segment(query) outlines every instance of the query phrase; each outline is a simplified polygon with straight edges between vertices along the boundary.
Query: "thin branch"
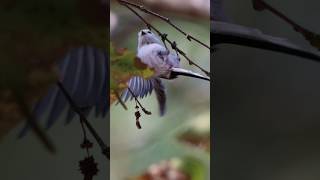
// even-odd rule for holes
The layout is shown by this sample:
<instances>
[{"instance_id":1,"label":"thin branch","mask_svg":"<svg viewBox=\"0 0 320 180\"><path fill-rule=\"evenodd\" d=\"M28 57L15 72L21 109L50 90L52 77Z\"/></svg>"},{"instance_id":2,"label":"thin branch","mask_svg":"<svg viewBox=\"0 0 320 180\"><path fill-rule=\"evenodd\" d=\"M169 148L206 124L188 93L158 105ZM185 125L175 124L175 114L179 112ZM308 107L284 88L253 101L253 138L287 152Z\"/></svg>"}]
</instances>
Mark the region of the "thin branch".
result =
<instances>
[{"instance_id":1,"label":"thin branch","mask_svg":"<svg viewBox=\"0 0 320 180\"><path fill-rule=\"evenodd\" d=\"M31 112L23 97L20 96L19 93L15 93L16 102L17 102L22 113L23 113L27 120L27 122L30 126L32 129L32 130L39 139L49 151L51 153L55 153L56 151L55 147L52 142L47 135L42 129Z\"/></svg>"},{"instance_id":2,"label":"thin branch","mask_svg":"<svg viewBox=\"0 0 320 180\"><path fill-rule=\"evenodd\" d=\"M320 38L320 35L316 34L309 30L297 24L297 23L290 19L285 15L278 10L273 7L264 1L262 0L252 0L253 4L255 10L259 11L266 10L264 9L268 10L275 15L286 22L292 26L294 30L300 33L313 45L317 46L315 40L315 39ZM318 47L317 47L318 49L320 48Z\"/></svg>"},{"instance_id":3,"label":"thin branch","mask_svg":"<svg viewBox=\"0 0 320 180\"><path fill-rule=\"evenodd\" d=\"M135 4L136 3L129 2L125 0L117 0L121 3L120 4L122 3L133 6L148 14L152 15L164 21L173 27L178 31L184 35L189 41L193 40L200 44L201 45L209 49L210 50L214 50L211 47L202 42L198 39L187 33L180 28L176 25L173 23L172 23L170 19L152 11L145 8L144 6Z\"/></svg>"},{"instance_id":4,"label":"thin branch","mask_svg":"<svg viewBox=\"0 0 320 180\"><path fill-rule=\"evenodd\" d=\"M106 145L92 126L86 118L82 111L81 110L75 103L70 95L64 87L62 83L61 82L57 82L57 84L60 89L66 98L74 112L75 112L79 115L80 119L81 119L97 142L101 149L103 154L109 159L110 159L110 148L106 146Z\"/></svg>"},{"instance_id":5,"label":"thin branch","mask_svg":"<svg viewBox=\"0 0 320 180\"><path fill-rule=\"evenodd\" d=\"M140 102L137 97L129 87L128 88L128 89L131 94L134 98L136 102L137 104L138 102L138 105L142 108L143 112L147 114L147 115L151 115L151 112L145 109Z\"/></svg>"},{"instance_id":6,"label":"thin branch","mask_svg":"<svg viewBox=\"0 0 320 180\"><path fill-rule=\"evenodd\" d=\"M118 92L119 91L114 91L116 96L118 100L125 110L127 110L127 106L125 104L122 100Z\"/></svg>"},{"instance_id":7,"label":"thin branch","mask_svg":"<svg viewBox=\"0 0 320 180\"><path fill-rule=\"evenodd\" d=\"M144 19L141 15L134 10L130 5L135 7L142 11L160 18L164 20L165 19L169 19L164 17L146 9L142 6L140 6L130 2L122 0L118 0L118 2L126 7L130 10L145 23L146 26L150 29L150 28L157 32L157 33L161 38L163 41L167 41L175 51L176 51L181 55L188 61L190 65L193 65L200 69L203 72L209 77L210 77L210 72L204 69L199 65L194 62L187 56L185 52L178 48L175 42L168 39L166 34L162 33L155 27ZM180 32L186 34L184 35L188 35L186 33L179 31ZM189 39L191 38L188 34ZM210 50L212 49L210 48L209 48ZM176 27L178 26L173 26Z\"/></svg>"}]
</instances>

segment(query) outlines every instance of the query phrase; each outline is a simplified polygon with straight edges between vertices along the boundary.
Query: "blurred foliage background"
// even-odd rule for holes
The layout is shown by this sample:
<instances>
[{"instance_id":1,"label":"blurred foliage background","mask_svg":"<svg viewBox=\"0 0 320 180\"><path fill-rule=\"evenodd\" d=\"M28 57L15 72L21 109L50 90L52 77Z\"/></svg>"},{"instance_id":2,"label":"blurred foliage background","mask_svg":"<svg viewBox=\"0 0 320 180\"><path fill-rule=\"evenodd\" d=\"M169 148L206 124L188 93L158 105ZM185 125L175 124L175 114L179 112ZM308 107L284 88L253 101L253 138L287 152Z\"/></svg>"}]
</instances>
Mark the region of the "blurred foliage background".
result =
<instances>
[{"instance_id":1,"label":"blurred foliage background","mask_svg":"<svg viewBox=\"0 0 320 180\"><path fill-rule=\"evenodd\" d=\"M126 103L128 110L126 110L120 105L112 105L110 110L111 120L110 124L111 168L111 173L110 177L112 180L125 179L152 179L151 177L160 176L159 171L174 171L178 180L187 178L197 180L210 179L209 169L210 163L210 138L210 85L208 82L185 77L181 77L173 80L163 80L167 89L167 113L162 117L159 116L158 109L158 105L154 95L149 96L140 101L148 110L152 112L151 116L143 115L141 118L142 129L137 129L135 122L135 105L134 101ZM172 22L202 41L210 45L209 1L199 0L181 1L177 0L169 1L163 0L161 1L138 1L138 3L162 15L170 18ZM111 42L118 48L126 48L130 51L136 52L137 44L137 35L140 30L146 28L142 22L130 11L127 8L120 5L115 1L111 1L110 23L111 27ZM153 17L147 15L138 11L143 16L163 33L167 33L169 39L176 41L179 47L185 51L190 58L203 67L208 70L210 66L210 54L209 50L189 41L169 25ZM181 66L188 69L201 73L197 68L190 66L182 57Z\"/></svg>"},{"instance_id":2,"label":"blurred foliage background","mask_svg":"<svg viewBox=\"0 0 320 180\"><path fill-rule=\"evenodd\" d=\"M107 25L106 3L99 0L86 1L80 0L65 0L61 1L49 0L14 1L2 0L0 4L0 18L2 22L0 26L0 140L0 179L7 180L32 179L83 179L78 163L87 154L79 147L83 139L80 125L77 118L68 126L64 126L65 118L60 118L55 126L44 133L53 143L56 150L55 154L49 153L40 140L31 130L24 138L18 140L18 134L22 129L29 111L38 99L47 93L48 88L51 88L58 79L56 63L63 58L70 49L85 45L89 45L100 48L105 48L108 37L106 29ZM95 144L94 149L100 171L96 179L106 179L108 175L107 161ZM108 139L108 122L104 119L95 119L90 116L90 120L103 139ZM39 124L42 128L49 118L39 118ZM65 110L62 114L67 115Z\"/></svg>"},{"instance_id":3,"label":"blurred foliage background","mask_svg":"<svg viewBox=\"0 0 320 180\"><path fill-rule=\"evenodd\" d=\"M214 170L213 179L235 180L233 179L260 180L315 180L320 178L320 157L319 150L320 124L319 117L320 93L319 77L320 64L301 58L273 52L232 45L220 45L214 56L214 64L216 79L214 103L215 151L216 156L212 164ZM281 20L267 11L259 12L253 10L251 1L227 0L225 4L225 10L229 17L234 23L257 28L268 34L289 39L298 45L309 50L316 50L302 36ZM268 0L267 2L304 27L316 32L320 32L320 27L318 22L320 1L315 0L303 1L281 0Z\"/></svg>"}]
</instances>

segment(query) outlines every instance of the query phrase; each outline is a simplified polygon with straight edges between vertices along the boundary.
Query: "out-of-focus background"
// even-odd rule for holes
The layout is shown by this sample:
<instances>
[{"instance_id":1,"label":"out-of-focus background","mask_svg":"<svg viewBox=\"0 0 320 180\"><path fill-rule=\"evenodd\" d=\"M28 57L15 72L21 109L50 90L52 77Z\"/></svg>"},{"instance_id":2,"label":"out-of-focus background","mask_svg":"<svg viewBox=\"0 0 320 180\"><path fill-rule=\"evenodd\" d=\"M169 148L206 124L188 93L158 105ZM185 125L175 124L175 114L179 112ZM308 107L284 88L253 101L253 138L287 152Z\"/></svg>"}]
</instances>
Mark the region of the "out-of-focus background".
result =
<instances>
[{"instance_id":1,"label":"out-of-focus background","mask_svg":"<svg viewBox=\"0 0 320 180\"><path fill-rule=\"evenodd\" d=\"M209 151L210 121L210 85L207 81L198 80L186 77L181 77L174 80L163 80L167 91L167 112L163 117L159 117L158 106L155 95L153 94L140 101L146 108L152 112L151 116L142 114L141 120L142 129L137 129L135 122L135 105L134 101L126 103L128 107L127 111L120 105L112 105L110 110L111 120L110 132L111 152L111 172L110 179L115 180L121 180L127 178L146 178L159 172L166 167L176 171L176 177L180 170L194 180L210 179L209 175L210 155ZM209 45L210 43L209 0L160 0L155 1L149 0L131 1L144 5L145 7L171 19L173 23L182 28L187 32ZM130 51L136 52L137 44L137 33L142 29L146 28L142 21L129 10L125 7L120 5L115 1L111 1L110 23L111 27L111 41L116 48L126 48ZM163 33L167 33L169 39L176 41L179 47L184 50L189 57L206 69L210 71L210 54L209 50L200 46L194 42L190 42L177 31L161 20L136 10L151 23L157 27ZM201 73L198 69L189 65L181 56L181 66L188 69ZM176 179L185 179L184 175Z\"/></svg>"},{"instance_id":2,"label":"out-of-focus background","mask_svg":"<svg viewBox=\"0 0 320 180\"><path fill-rule=\"evenodd\" d=\"M216 81L214 102L215 148L213 166L213 179L235 180L233 179L260 180L315 180L320 178L320 168L320 146L319 142L320 134L320 86L319 82L320 72L320 64L305 59L273 52L231 45L221 45L213 57ZM313 49L303 37L282 21L267 11L261 12L254 11L251 4L251 0L226 0L224 3L226 12L231 20L235 23L260 29L267 34L286 38L307 49ZM320 33L320 26L318 22L320 2L316 0L303 1L281 0L265 0L301 25L315 32Z\"/></svg>"},{"instance_id":3,"label":"out-of-focus background","mask_svg":"<svg viewBox=\"0 0 320 180\"><path fill-rule=\"evenodd\" d=\"M91 56L85 56L85 53L79 53L80 56L74 56L74 62L65 57L71 49L81 46L87 46L98 48L106 48L106 40L108 36L106 29L108 20L105 12L106 4L101 4L101 0L81 1L83 0L43 1L34 0L28 1L9 1L5 0L0 2L0 17L1 21L0 28L0 136L0 180L19 180L23 179L34 180L76 180L83 179L78 162L84 159L87 155L85 150L79 146L83 141L83 135L79 121L79 117L75 115L73 121L66 126L67 107L63 104L64 97L56 94L51 94L51 100L41 104L42 113L38 111L33 116L38 118L29 118L38 121L40 127L44 129L43 139L49 137L56 150L55 154L51 154L48 150L54 148L46 148L32 129L22 138L18 140L18 136L26 122L24 117L28 116L28 110L35 106L36 101L47 94L49 88L54 87L57 80L57 74L53 66L63 60L72 67L67 70L70 74L67 79L71 79L68 86L74 83L80 85L88 81L93 82L86 78L76 81L77 77L89 74L85 67L95 67L97 63ZM98 164L99 174L93 178L96 180L105 180L109 178L108 160L102 153L93 138L89 135L88 139L94 143L91 153ZM96 118L91 114L88 119L103 141L109 140L109 124L108 117ZM49 129L45 128L49 118L45 116L50 114L58 118L52 118L53 127ZM53 109L53 98L62 97L57 104ZM99 60L103 63L107 59L102 56ZM93 79L104 81L103 77ZM82 91L85 88L74 88ZM92 60L89 64L85 59ZM84 95L84 102L88 101ZM62 112L57 110L61 108ZM84 56L78 59L82 55Z\"/></svg>"}]
</instances>

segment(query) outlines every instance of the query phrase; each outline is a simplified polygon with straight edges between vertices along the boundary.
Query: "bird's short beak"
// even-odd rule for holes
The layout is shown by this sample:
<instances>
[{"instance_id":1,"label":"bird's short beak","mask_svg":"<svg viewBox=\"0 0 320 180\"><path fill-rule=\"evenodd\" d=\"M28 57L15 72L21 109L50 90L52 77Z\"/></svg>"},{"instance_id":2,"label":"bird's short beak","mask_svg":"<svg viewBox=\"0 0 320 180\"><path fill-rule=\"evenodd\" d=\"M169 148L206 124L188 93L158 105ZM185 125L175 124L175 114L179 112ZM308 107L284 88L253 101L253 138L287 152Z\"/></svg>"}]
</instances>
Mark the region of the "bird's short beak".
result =
<instances>
[{"instance_id":1,"label":"bird's short beak","mask_svg":"<svg viewBox=\"0 0 320 180\"><path fill-rule=\"evenodd\" d=\"M145 35L146 33L143 31L141 31L141 35Z\"/></svg>"}]
</instances>

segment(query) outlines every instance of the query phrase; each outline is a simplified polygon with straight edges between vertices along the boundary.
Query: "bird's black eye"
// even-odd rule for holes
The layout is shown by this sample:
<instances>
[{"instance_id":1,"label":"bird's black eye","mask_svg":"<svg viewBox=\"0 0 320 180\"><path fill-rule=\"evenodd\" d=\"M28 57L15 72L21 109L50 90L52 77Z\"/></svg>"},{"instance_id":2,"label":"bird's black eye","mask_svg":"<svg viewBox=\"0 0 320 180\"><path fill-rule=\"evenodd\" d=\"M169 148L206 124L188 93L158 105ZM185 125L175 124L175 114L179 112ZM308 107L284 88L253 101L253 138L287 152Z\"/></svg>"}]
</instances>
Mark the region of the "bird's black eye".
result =
<instances>
[{"instance_id":1,"label":"bird's black eye","mask_svg":"<svg viewBox=\"0 0 320 180\"><path fill-rule=\"evenodd\" d=\"M151 34L151 31L148 31L149 34Z\"/></svg>"}]
</instances>

